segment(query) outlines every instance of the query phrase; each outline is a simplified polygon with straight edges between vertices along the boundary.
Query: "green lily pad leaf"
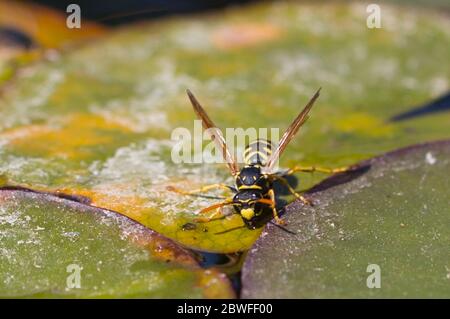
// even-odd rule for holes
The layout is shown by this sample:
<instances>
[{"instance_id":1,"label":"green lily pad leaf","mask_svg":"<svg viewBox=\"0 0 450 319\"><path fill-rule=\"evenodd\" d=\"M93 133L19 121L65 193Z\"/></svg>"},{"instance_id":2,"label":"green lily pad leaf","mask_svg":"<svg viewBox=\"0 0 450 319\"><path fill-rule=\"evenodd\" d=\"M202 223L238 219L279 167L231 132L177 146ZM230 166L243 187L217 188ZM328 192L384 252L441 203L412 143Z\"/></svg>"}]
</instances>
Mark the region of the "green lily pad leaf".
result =
<instances>
[{"instance_id":1,"label":"green lily pad leaf","mask_svg":"<svg viewBox=\"0 0 450 319\"><path fill-rule=\"evenodd\" d=\"M229 298L234 296L230 283L225 275L213 270L200 269L193 255L170 240L127 218L114 212L91 207L77 202L59 198L52 195L19 190L0 190L0 297L66 298L134 297L149 298Z\"/></svg>"},{"instance_id":2,"label":"green lily pad leaf","mask_svg":"<svg viewBox=\"0 0 450 319\"><path fill-rule=\"evenodd\" d=\"M226 219L183 230L182 226L193 221L201 210L216 200L183 196L167 191L167 186L175 186L187 190L217 182L234 183L224 164L175 163L172 157L172 132L179 127L193 131L195 115L185 93L187 87L194 92L212 118L222 128L280 128L284 130L315 91L322 86L322 94L311 113L311 118L283 155L280 166L289 167L297 164L339 167L400 147L429 140L447 138L450 112L389 124L388 119L447 91L450 68L445 68L450 42L450 25L447 15L412 7L382 5L383 25L382 29L368 29L366 6L356 3L307 4L300 2L275 2L258 4L206 15L200 20L192 17L171 19L112 31L103 39L63 53L51 60L38 63L12 81L0 98L0 173L9 184L39 190L85 196L96 206L117 211L186 246L208 251L225 253L247 250L258 237L261 230L254 231L241 228L221 235L216 234L242 225L241 217L234 215ZM315 174L301 179L299 189L308 188L326 176Z\"/></svg>"},{"instance_id":3,"label":"green lily pad leaf","mask_svg":"<svg viewBox=\"0 0 450 319\"><path fill-rule=\"evenodd\" d=\"M357 171L332 177L312 189L309 195L316 205L312 207L306 207L296 202L288 207L285 217L287 228L296 234L289 234L272 225L267 226L264 233L251 249L243 266L242 283L242 298L404 298L450 298L450 264L449 253L450 233L448 228L450 212L449 200L450 140L408 147L361 163Z\"/></svg>"}]
</instances>

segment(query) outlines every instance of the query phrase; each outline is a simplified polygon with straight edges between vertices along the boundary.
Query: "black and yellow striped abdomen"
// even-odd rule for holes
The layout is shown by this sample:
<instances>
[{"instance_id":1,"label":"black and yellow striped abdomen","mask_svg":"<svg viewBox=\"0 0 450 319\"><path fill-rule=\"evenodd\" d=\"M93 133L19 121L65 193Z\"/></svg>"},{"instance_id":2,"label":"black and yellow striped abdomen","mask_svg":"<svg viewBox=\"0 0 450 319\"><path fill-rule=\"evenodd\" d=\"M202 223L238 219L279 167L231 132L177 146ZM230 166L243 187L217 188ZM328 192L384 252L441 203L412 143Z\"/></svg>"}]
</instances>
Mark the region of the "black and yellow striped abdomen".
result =
<instances>
[{"instance_id":1,"label":"black and yellow striped abdomen","mask_svg":"<svg viewBox=\"0 0 450 319\"><path fill-rule=\"evenodd\" d=\"M259 139L252 142L247 145L243 154L244 160L247 165L256 165L265 166L269 157L272 153L272 144L270 140L263 139Z\"/></svg>"}]
</instances>

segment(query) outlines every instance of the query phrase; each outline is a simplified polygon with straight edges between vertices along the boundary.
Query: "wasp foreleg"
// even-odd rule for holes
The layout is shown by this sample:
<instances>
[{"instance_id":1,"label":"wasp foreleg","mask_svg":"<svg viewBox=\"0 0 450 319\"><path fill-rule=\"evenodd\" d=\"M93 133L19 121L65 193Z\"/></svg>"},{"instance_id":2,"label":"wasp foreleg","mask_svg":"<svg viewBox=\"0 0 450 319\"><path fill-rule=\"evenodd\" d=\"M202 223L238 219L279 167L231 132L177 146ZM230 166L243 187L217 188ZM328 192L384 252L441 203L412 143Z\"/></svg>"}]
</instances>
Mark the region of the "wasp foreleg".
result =
<instances>
[{"instance_id":1,"label":"wasp foreleg","mask_svg":"<svg viewBox=\"0 0 450 319\"><path fill-rule=\"evenodd\" d=\"M213 210L215 210L215 211L212 215L208 216L201 216L194 219L194 221L200 223L204 223L219 219L222 219L234 213L232 212L225 214L224 214L221 208L228 205L233 205L234 203L231 198L229 198L223 202L217 203L203 209L198 213L200 214L204 214Z\"/></svg>"},{"instance_id":2,"label":"wasp foreleg","mask_svg":"<svg viewBox=\"0 0 450 319\"><path fill-rule=\"evenodd\" d=\"M285 222L278 216L278 212L276 208L275 195L273 188L268 191L271 201L271 206L274 218L276 223L280 225L285 225Z\"/></svg>"},{"instance_id":3,"label":"wasp foreleg","mask_svg":"<svg viewBox=\"0 0 450 319\"><path fill-rule=\"evenodd\" d=\"M217 199L224 199L224 197L212 196L204 195L200 195L197 193L204 193L214 189L224 189L226 190L235 192L235 191L234 187L229 186L225 184L219 183L217 184L213 184L204 186L200 188L188 191L185 191L180 189L173 186L167 186L166 189L170 191L178 193L183 195L187 195L201 197Z\"/></svg>"},{"instance_id":4,"label":"wasp foreleg","mask_svg":"<svg viewBox=\"0 0 450 319\"><path fill-rule=\"evenodd\" d=\"M235 213L232 211L226 213L225 214L221 208L217 208L215 212L209 216L199 217L195 218L194 221L194 222L201 223L205 223L217 220L220 220L225 218Z\"/></svg>"}]
</instances>

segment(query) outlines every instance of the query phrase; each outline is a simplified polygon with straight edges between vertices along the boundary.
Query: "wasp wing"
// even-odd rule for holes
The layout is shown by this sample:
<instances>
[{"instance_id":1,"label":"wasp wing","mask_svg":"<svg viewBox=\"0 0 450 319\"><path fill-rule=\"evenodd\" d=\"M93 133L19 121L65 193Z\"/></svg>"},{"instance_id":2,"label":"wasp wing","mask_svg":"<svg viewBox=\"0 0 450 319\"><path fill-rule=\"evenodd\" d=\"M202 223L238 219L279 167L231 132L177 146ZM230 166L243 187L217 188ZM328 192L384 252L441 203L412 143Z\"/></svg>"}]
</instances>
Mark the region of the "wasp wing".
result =
<instances>
[{"instance_id":1,"label":"wasp wing","mask_svg":"<svg viewBox=\"0 0 450 319\"><path fill-rule=\"evenodd\" d=\"M209 117L203 108L195 97L190 90L186 90L188 96L193 106L195 112L197 116L201 119L203 127L209 133L211 140L215 142L218 147L222 150L222 154L223 158L226 162L230 170L232 175L235 176L238 172L238 167L235 159L228 148L224 137L220 129L219 130Z\"/></svg>"},{"instance_id":2,"label":"wasp wing","mask_svg":"<svg viewBox=\"0 0 450 319\"><path fill-rule=\"evenodd\" d=\"M318 89L318 90L300 113L291 124L281 138L275 151L271 155L266 164L265 169L267 172L271 172L275 164L289 143L293 138L298 131L301 126L305 123L308 118L308 114L317 98L319 97L321 88Z\"/></svg>"}]
</instances>

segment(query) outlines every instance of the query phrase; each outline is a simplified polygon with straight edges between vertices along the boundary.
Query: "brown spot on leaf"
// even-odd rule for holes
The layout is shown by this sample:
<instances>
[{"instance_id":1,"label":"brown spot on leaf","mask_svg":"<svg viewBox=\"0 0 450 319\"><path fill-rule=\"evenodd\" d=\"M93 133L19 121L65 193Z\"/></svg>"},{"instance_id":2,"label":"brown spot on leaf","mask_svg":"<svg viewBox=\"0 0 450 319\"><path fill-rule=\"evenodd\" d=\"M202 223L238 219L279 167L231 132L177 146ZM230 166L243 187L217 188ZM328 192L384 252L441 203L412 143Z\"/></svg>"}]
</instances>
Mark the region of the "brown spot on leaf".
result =
<instances>
[{"instance_id":1,"label":"brown spot on leaf","mask_svg":"<svg viewBox=\"0 0 450 319\"><path fill-rule=\"evenodd\" d=\"M224 27L214 32L212 39L215 46L221 49L227 50L253 46L270 41L274 40L280 37L281 31L279 27L269 24L257 24L247 23L237 25Z\"/></svg>"}]
</instances>

